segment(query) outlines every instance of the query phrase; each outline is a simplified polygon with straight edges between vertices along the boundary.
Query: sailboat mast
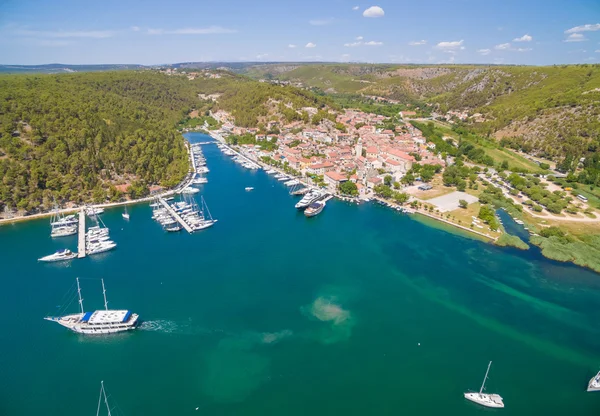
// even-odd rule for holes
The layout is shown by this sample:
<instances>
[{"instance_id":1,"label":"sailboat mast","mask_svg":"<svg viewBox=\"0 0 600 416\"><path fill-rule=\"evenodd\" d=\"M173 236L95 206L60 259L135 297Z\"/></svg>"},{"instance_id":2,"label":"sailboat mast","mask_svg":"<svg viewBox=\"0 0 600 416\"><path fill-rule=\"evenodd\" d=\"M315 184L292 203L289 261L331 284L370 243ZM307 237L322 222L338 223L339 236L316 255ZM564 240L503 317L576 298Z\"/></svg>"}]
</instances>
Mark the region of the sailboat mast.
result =
<instances>
[{"instance_id":1,"label":"sailboat mast","mask_svg":"<svg viewBox=\"0 0 600 416\"><path fill-rule=\"evenodd\" d=\"M102 285L104 300L105 310L108 310L108 304L106 296L106 292L104 283L103 279L101 279L102 283Z\"/></svg>"},{"instance_id":2,"label":"sailboat mast","mask_svg":"<svg viewBox=\"0 0 600 416\"><path fill-rule=\"evenodd\" d=\"M109 405L107 399L106 393L103 385L103 381L101 381L102 391L104 397L104 401L107 409L107 412L108 416L111 416L111 413Z\"/></svg>"},{"instance_id":3,"label":"sailboat mast","mask_svg":"<svg viewBox=\"0 0 600 416\"><path fill-rule=\"evenodd\" d=\"M77 287L79 302L82 315L83 313L84 315L83 300L81 296L81 291L80 287L79 278L76 278L77 283Z\"/></svg>"},{"instance_id":4,"label":"sailboat mast","mask_svg":"<svg viewBox=\"0 0 600 416\"><path fill-rule=\"evenodd\" d=\"M101 382L101 388L99 396L99 398L97 410L97 415L95 416L99 416L100 408L102 399L103 387L103 382Z\"/></svg>"},{"instance_id":5,"label":"sailboat mast","mask_svg":"<svg viewBox=\"0 0 600 416\"><path fill-rule=\"evenodd\" d=\"M488 365L488 366L483 382L479 392L481 394L484 389L486 380L487 380L488 375L492 362L491 360Z\"/></svg>"},{"instance_id":6,"label":"sailboat mast","mask_svg":"<svg viewBox=\"0 0 600 416\"><path fill-rule=\"evenodd\" d=\"M212 220L212 215L211 215L208 207L203 197L202 198L202 202L204 206L205 206L208 213L209 219ZM204 210L203 211L204 213Z\"/></svg>"}]
</instances>

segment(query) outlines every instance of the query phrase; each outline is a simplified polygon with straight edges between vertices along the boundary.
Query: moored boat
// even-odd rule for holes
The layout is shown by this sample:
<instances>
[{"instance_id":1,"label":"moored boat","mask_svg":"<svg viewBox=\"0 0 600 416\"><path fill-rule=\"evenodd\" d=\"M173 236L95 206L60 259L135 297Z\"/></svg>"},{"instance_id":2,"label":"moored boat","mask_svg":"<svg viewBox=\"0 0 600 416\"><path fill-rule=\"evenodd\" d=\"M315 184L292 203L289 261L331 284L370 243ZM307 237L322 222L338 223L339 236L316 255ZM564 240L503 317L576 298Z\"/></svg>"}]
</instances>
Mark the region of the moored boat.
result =
<instances>
[{"instance_id":1,"label":"moored boat","mask_svg":"<svg viewBox=\"0 0 600 416\"><path fill-rule=\"evenodd\" d=\"M76 257L77 257L77 253L73 253L68 249L64 249L56 252L50 255L48 255L38 259L38 261L47 262L54 262L65 261L70 260Z\"/></svg>"},{"instance_id":2,"label":"moored boat","mask_svg":"<svg viewBox=\"0 0 600 416\"><path fill-rule=\"evenodd\" d=\"M305 216L308 217L312 217L318 215L323 210L325 206L325 202L323 201L318 201L311 203L308 207L304 212Z\"/></svg>"}]
</instances>

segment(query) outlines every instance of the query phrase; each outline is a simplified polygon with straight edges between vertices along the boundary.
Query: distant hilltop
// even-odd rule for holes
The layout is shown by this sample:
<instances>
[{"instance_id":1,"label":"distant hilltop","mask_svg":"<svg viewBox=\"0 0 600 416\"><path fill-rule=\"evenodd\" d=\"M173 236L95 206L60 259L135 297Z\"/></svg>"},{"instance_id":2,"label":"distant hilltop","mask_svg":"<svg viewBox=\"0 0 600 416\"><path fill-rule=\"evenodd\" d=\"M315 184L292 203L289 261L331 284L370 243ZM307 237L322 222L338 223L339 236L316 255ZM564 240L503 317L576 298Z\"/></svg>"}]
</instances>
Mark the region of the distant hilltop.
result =
<instances>
[{"instance_id":1,"label":"distant hilltop","mask_svg":"<svg viewBox=\"0 0 600 416\"><path fill-rule=\"evenodd\" d=\"M53 63L54 64L32 65L0 65L0 73L41 73L54 74L59 73L82 72L100 71L123 70L136 70L145 68L145 66L136 64L109 64L87 65L76 65Z\"/></svg>"}]
</instances>

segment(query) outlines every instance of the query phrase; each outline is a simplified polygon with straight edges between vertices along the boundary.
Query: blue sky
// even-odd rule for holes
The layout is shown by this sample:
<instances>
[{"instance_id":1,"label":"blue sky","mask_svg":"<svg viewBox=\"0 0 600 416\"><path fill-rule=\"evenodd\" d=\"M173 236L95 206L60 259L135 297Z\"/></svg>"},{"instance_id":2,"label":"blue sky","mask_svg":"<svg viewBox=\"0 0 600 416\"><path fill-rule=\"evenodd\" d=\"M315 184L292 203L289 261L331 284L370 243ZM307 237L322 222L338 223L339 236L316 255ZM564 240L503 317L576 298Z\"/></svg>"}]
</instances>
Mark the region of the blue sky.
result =
<instances>
[{"instance_id":1,"label":"blue sky","mask_svg":"<svg viewBox=\"0 0 600 416\"><path fill-rule=\"evenodd\" d=\"M172 0L135 2L126 0L82 1L60 1L0 0L0 64L34 64L53 63L84 64L117 63L157 64L193 61L329 61L409 63L494 63L542 65L572 63L600 63L600 0L392 0L363 2L358 0L250 1L238 0L190 1Z\"/></svg>"}]
</instances>

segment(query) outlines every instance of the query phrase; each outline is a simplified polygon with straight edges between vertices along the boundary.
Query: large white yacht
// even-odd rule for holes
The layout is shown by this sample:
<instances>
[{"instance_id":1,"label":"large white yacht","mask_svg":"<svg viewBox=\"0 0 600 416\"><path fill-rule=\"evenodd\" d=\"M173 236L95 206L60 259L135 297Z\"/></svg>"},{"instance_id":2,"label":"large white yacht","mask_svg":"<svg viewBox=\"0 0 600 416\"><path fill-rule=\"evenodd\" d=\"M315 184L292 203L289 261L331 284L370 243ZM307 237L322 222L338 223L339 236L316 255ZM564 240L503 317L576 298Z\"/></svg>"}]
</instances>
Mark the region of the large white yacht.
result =
<instances>
[{"instance_id":1,"label":"large white yacht","mask_svg":"<svg viewBox=\"0 0 600 416\"><path fill-rule=\"evenodd\" d=\"M600 372L599 372L589 381L587 389L588 392L599 391L600 391Z\"/></svg>"},{"instance_id":2,"label":"large white yacht","mask_svg":"<svg viewBox=\"0 0 600 416\"><path fill-rule=\"evenodd\" d=\"M478 393L476 392L468 392L464 393L464 397L468 400L472 401L483 406L494 408L504 408L503 398L497 394L492 394L482 393L485 388L485 384L492 362L490 361L481 387Z\"/></svg>"},{"instance_id":3,"label":"large white yacht","mask_svg":"<svg viewBox=\"0 0 600 416\"><path fill-rule=\"evenodd\" d=\"M47 262L54 262L70 260L76 257L77 257L77 253L73 253L68 249L64 249L56 252L50 255L45 256L39 259L38 260L38 261Z\"/></svg>"},{"instance_id":4,"label":"large white yacht","mask_svg":"<svg viewBox=\"0 0 600 416\"><path fill-rule=\"evenodd\" d=\"M93 312L85 312L84 310L79 281L77 277L77 292L80 308L80 313L57 317L45 317L44 319L55 322L77 333L89 335L117 333L135 329L138 323L139 315L127 310L109 310L106 296L106 292L103 279L102 284L105 310L97 310Z\"/></svg>"},{"instance_id":5,"label":"large white yacht","mask_svg":"<svg viewBox=\"0 0 600 416\"><path fill-rule=\"evenodd\" d=\"M304 195L302 199L295 204L296 209L303 209L307 207L312 203L319 199L322 196L320 192L316 191L309 191L308 193Z\"/></svg>"}]
</instances>

